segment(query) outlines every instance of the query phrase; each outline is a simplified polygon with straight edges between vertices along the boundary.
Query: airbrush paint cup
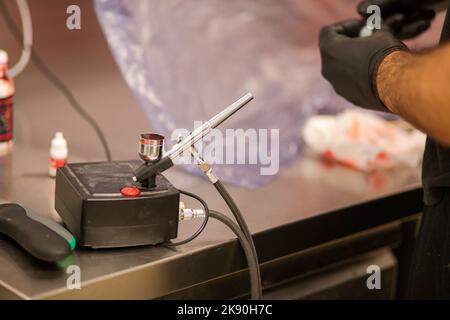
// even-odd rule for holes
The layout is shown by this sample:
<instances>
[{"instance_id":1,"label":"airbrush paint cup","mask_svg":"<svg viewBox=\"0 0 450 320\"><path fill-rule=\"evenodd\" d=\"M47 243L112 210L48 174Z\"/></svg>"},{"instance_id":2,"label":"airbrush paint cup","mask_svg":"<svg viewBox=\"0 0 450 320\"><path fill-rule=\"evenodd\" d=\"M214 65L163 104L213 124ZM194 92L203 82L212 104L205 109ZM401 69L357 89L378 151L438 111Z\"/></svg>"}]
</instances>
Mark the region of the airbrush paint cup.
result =
<instances>
[{"instance_id":1,"label":"airbrush paint cup","mask_svg":"<svg viewBox=\"0 0 450 320\"><path fill-rule=\"evenodd\" d=\"M164 142L164 137L160 135L153 133L145 133L140 135L139 146L139 154L142 160L146 162L154 162L158 160L162 157Z\"/></svg>"},{"instance_id":2,"label":"airbrush paint cup","mask_svg":"<svg viewBox=\"0 0 450 320\"><path fill-rule=\"evenodd\" d=\"M147 165L150 165L160 160L163 154L164 148L164 137L158 134L152 133L144 133L140 135L139 146L139 155L142 160L146 162ZM144 181L141 182L142 187L149 188L154 188L156 185L155 176L153 176Z\"/></svg>"}]
</instances>

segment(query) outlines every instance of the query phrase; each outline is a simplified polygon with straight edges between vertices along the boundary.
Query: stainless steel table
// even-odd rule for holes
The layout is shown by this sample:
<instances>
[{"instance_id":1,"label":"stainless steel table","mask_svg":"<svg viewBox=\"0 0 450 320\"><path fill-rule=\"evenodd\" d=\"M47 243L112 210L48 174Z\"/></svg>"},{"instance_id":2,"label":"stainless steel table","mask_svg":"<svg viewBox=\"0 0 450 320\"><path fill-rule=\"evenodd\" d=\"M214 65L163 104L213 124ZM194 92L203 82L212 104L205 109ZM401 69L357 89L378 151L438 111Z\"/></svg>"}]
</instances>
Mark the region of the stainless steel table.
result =
<instances>
[{"instance_id":1,"label":"stainless steel table","mask_svg":"<svg viewBox=\"0 0 450 320\"><path fill-rule=\"evenodd\" d=\"M296 275L296 264L281 264L283 257L292 257L298 252L356 233L395 221L402 220L421 211L420 169L401 168L369 174L327 164L312 156L306 154L289 168L280 172L271 183L255 190L230 187L230 191L243 212L253 234L262 266L265 288ZM117 298L130 298L145 299L165 297L178 297L177 292L183 292L182 297L235 297L248 293L248 284L244 257L233 234L217 221L211 221L202 235L191 243L174 249L158 246L148 246L135 248L102 250L80 249L63 265L56 265L39 262L30 256L6 236L0 235L0 298L38 299ZM40 213L58 219L57 213L53 211L54 180L47 176L48 154L45 150L33 149L16 146L12 155L0 159L0 200L23 203ZM173 168L165 174L175 186L198 194L207 200L211 208L225 211L226 207L211 185L202 178L193 176L178 168ZM65 286L68 278L65 267L73 263L80 267L82 283L80 290L70 290ZM180 237L186 237L197 228L199 221L180 222ZM84 160L72 156L72 162Z\"/></svg>"}]
</instances>

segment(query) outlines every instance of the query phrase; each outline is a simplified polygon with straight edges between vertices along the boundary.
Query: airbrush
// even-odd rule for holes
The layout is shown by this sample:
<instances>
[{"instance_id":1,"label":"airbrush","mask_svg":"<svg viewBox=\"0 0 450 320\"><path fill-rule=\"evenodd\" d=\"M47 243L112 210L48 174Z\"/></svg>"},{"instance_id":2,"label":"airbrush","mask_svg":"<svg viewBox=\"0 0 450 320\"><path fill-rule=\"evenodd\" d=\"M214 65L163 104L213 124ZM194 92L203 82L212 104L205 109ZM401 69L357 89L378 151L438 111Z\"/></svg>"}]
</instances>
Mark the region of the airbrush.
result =
<instances>
[{"instance_id":1,"label":"airbrush","mask_svg":"<svg viewBox=\"0 0 450 320\"><path fill-rule=\"evenodd\" d=\"M176 160L190 150L192 146L210 132L210 131L218 126L239 110L253 99L252 95L248 93L209 120L204 123L175 145L164 155L164 157L155 161L147 161L137 169L133 178L135 182L142 182L152 178L157 174L171 167Z\"/></svg>"},{"instance_id":2,"label":"airbrush","mask_svg":"<svg viewBox=\"0 0 450 320\"><path fill-rule=\"evenodd\" d=\"M177 237L180 205L180 193L161 173L173 166L175 161L187 152L191 152L193 145L252 100L253 96L249 93L245 95L186 136L164 154L164 136L152 133L141 134L139 141L139 155L143 163L140 160L69 164L57 170L56 183L55 206L65 224L75 237L80 245L97 248L108 247L121 247L161 243Z\"/></svg>"}]
</instances>

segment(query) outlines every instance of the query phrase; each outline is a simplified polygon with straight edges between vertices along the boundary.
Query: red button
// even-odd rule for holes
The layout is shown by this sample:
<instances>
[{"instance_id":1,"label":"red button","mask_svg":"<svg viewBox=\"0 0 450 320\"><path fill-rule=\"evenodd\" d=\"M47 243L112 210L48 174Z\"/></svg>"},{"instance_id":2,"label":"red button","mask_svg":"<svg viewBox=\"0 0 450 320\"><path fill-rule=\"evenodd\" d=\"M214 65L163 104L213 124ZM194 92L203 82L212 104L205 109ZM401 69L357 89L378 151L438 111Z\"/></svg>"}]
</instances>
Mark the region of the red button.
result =
<instances>
[{"instance_id":1,"label":"red button","mask_svg":"<svg viewBox=\"0 0 450 320\"><path fill-rule=\"evenodd\" d=\"M141 192L138 188L130 187L125 187L121 189L121 191L122 195L126 197L136 197L140 196Z\"/></svg>"}]
</instances>

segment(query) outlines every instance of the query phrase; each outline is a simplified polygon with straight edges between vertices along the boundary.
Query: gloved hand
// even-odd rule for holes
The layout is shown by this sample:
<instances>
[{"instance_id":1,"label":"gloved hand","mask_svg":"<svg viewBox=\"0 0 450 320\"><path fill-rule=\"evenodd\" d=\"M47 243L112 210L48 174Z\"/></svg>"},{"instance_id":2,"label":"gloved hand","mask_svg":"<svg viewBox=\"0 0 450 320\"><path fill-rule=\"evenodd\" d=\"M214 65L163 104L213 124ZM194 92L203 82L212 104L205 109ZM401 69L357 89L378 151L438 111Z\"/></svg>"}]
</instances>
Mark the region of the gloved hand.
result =
<instances>
[{"instance_id":1,"label":"gloved hand","mask_svg":"<svg viewBox=\"0 0 450 320\"><path fill-rule=\"evenodd\" d=\"M337 93L342 96L355 105L371 109L383 111L387 111L387 109L378 97L375 80L378 67L383 58L394 51L401 50L407 50L407 47L400 41L395 38L389 31L383 30L378 30L371 36L363 38L358 37L359 32L363 25L363 22L356 20L348 20L325 27L321 30L319 38L319 44L322 62L322 74L332 85Z\"/></svg>"},{"instance_id":2,"label":"gloved hand","mask_svg":"<svg viewBox=\"0 0 450 320\"><path fill-rule=\"evenodd\" d=\"M364 18L368 17L367 10L368 6L373 5L379 6L381 10L381 16L384 24L388 26L396 37L400 39L406 39L413 38L419 35L430 27L431 23L435 16L435 12L433 10L425 9L425 5L431 4L435 2L439 2L442 0L365 0L358 4L357 10L360 15Z\"/></svg>"}]
</instances>

